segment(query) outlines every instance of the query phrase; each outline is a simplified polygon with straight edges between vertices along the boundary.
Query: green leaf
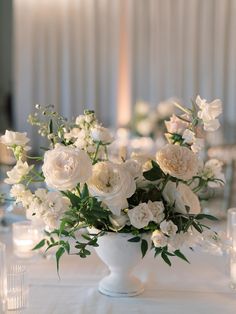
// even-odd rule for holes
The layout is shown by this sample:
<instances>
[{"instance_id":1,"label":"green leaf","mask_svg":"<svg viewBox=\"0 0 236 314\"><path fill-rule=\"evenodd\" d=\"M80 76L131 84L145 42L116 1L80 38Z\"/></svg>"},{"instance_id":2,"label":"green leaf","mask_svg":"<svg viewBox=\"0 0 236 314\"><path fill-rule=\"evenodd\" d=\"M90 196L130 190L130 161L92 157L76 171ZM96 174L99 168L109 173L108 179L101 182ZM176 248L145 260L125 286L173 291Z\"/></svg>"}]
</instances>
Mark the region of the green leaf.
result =
<instances>
[{"instance_id":1,"label":"green leaf","mask_svg":"<svg viewBox=\"0 0 236 314\"><path fill-rule=\"evenodd\" d=\"M167 255L164 253L166 252L162 252L161 256L166 263L170 266L171 266L171 262Z\"/></svg>"},{"instance_id":2,"label":"green leaf","mask_svg":"<svg viewBox=\"0 0 236 314\"><path fill-rule=\"evenodd\" d=\"M36 250L42 248L45 244L45 239L41 240L32 250Z\"/></svg>"},{"instance_id":3,"label":"green leaf","mask_svg":"<svg viewBox=\"0 0 236 314\"><path fill-rule=\"evenodd\" d=\"M162 252L162 248L160 247L156 247L155 249L155 253L154 257L156 257Z\"/></svg>"},{"instance_id":4,"label":"green leaf","mask_svg":"<svg viewBox=\"0 0 236 314\"><path fill-rule=\"evenodd\" d=\"M61 247L57 250L56 255L56 259L57 269L57 273L59 273L59 263L60 259L65 252L65 248L63 247Z\"/></svg>"},{"instance_id":5,"label":"green leaf","mask_svg":"<svg viewBox=\"0 0 236 314\"><path fill-rule=\"evenodd\" d=\"M199 214L194 218L198 220L205 219L212 220L213 221L217 221L218 219L214 216L207 214Z\"/></svg>"},{"instance_id":6,"label":"green leaf","mask_svg":"<svg viewBox=\"0 0 236 314\"><path fill-rule=\"evenodd\" d=\"M174 254L178 257L182 259L188 263L190 264L190 263L186 257L185 257L183 253L182 254L179 250L175 250L177 251L174 251Z\"/></svg>"},{"instance_id":7,"label":"green leaf","mask_svg":"<svg viewBox=\"0 0 236 314\"><path fill-rule=\"evenodd\" d=\"M141 244L142 258L146 255L148 248L148 242L144 239L142 239Z\"/></svg>"},{"instance_id":8,"label":"green leaf","mask_svg":"<svg viewBox=\"0 0 236 314\"><path fill-rule=\"evenodd\" d=\"M137 236L135 237L134 237L128 240L128 242L138 242L142 239L138 236Z\"/></svg>"},{"instance_id":9,"label":"green leaf","mask_svg":"<svg viewBox=\"0 0 236 314\"><path fill-rule=\"evenodd\" d=\"M84 198L88 197L89 196L89 192L87 184L85 183L83 187L83 189L81 193L81 197Z\"/></svg>"},{"instance_id":10,"label":"green leaf","mask_svg":"<svg viewBox=\"0 0 236 314\"><path fill-rule=\"evenodd\" d=\"M202 227L197 223L193 221L192 225L193 225L196 230L200 233L204 232L203 231Z\"/></svg>"},{"instance_id":11,"label":"green leaf","mask_svg":"<svg viewBox=\"0 0 236 314\"><path fill-rule=\"evenodd\" d=\"M144 172L143 175L145 178L146 179L150 181L154 181L159 179L163 177L163 175L164 175L162 171L157 163L152 162L152 164L153 168L149 170Z\"/></svg>"}]
</instances>

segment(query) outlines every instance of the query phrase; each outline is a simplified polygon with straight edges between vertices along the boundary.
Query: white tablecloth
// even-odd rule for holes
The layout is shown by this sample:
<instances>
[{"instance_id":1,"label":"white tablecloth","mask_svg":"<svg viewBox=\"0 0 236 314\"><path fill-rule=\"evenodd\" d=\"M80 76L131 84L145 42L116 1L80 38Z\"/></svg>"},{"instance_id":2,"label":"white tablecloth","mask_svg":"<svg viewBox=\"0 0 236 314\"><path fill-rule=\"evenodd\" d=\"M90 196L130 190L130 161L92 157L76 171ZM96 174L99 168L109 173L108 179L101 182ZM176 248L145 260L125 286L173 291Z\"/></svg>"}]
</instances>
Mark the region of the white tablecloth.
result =
<instances>
[{"instance_id":1,"label":"white tablecloth","mask_svg":"<svg viewBox=\"0 0 236 314\"><path fill-rule=\"evenodd\" d=\"M28 263L30 286L29 307L22 313L29 314L118 314L122 313L137 314L160 314L198 314L202 313L213 314L236 314L236 294L229 287L229 275L227 271L227 258L220 256L214 256L203 253L187 251L186 254L191 261L190 265L175 257L172 267L167 266L160 258L154 259L151 252L135 270L135 274L144 282L146 288L144 293L140 296L128 298L113 298L102 295L97 290L97 284L107 271L106 267L94 253L86 259L82 259L76 256L66 256L62 258L60 274L61 280L57 277L55 260L37 259ZM4 236L0 235L2 241L9 242L10 235Z\"/></svg>"}]
</instances>

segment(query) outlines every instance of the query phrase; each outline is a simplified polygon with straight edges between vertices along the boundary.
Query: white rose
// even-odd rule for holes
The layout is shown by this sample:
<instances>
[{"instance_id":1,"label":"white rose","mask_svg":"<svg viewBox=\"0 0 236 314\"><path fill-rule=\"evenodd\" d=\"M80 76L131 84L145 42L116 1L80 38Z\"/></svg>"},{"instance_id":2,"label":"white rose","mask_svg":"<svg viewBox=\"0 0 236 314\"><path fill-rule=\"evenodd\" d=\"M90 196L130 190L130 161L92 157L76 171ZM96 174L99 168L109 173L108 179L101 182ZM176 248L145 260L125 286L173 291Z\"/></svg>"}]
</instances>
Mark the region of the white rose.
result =
<instances>
[{"instance_id":1,"label":"white rose","mask_svg":"<svg viewBox=\"0 0 236 314\"><path fill-rule=\"evenodd\" d=\"M175 235L178 229L178 228L170 219L169 221L165 220L161 222L160 227L161 231L165 234L169 236L171 236Z\"/></svg>"},{"instance_id":2,"label":"white rose","mask_svg":"<svg viewBox=\"0 0 236 314\"><path fill-rule=\"evenodd\" d=\"M25 148L25 150L27 150L31 148L25 145L31 140L26 136L28 134L24 132L24 133L10 131L6 130L5 135L4 135L0 137L0 141L3 145L4 144L9 147L16 146L21 146Z\"/></svg>"},{"instance_id":3,"label":"white rose","mask_svg":"<svg viewBox=\"0 0 236 314\"><path fill-rule=\"evenodd\" d=\"M182 180L188 180L192 178L197 173L198 167L198 163L196 155L189 149L185 147L177 145L167 144L157 152L156 157L157 162L162 170L164 172L172 176Z\"/></svg>"},{"instance_id":4,"label":"white rose","mask_svg":"<svg viewBox=\"0 0 236 314\"><path fill-rule=\"evenodd\" d=\"M189 213L192 214L196 214L200 213L201 209L198 197L193 192L187 185L179 182L177 186L176 183L172 182L169 181L166 185L163 192L163 196L166 201L170 204L175 204L176 211L185 214L187 213L186 206L190 207L189 208Z\"/></svg>"},{"instance_id":5,"label":"white rose","mask_svg":"<svg viewBox=\"0 0 236 314\"><path fill-rule=\"evenodd\" d=\"M140 229L147 226L149 223L149 222L153 220L153 216L147 204L148 203L142 203L140 204L132 209L131 208L128 212L128 214L130 221L131 225L132 225L136 228Z\"/></svg>"},{"instance_id":6,"label":"white rose","mask_svg":"<svg viewBox=\"0 0 236 314\"><path fill-rule=\"evenodd\" d=\"M142 165L140 163L133 159L128 159L130 160L126 160L123 165L126 170L131 174L133 178L138 178L142 176Z\"/></svg>"},{"instance_id":7,"label":"white rose","mask_svg":"<svg viewBox=\"0 0 236 314\"><path fill-rule=\"evenodd\" d=\"M161 231L157 230L156 230L152 233L152 237L151 238L155 247L165 247L168 243L168 237L164 235Z\"/></svg>"},{"instance_id":8,"label":"white rose","mask_svg":"<svg viewBox=\"0 0 236 314\"><path fill-rule=\"evenodd\" d=\"M150 118L147 118L143 119L137 122L136 126L137 132L143 136L149 136L153 131L153 127L154 127L153 123L154 122L149 119Z\"/></svg>"},{"instance_id":9,"label":"white rose","mask_svg":"<svg viewBox=\"0 0 236 314\"><path fill-rule=\"evenodd\" d=\"M198 95L196 99L196 103L200 109L198 113L198 117L203 120L204 128L207 131L214 131L218 129L220 125L218 119L216 119L222 112L222 104L220 100L218 99L215 100L210 103L207 103L205 99L200 99L202 98Z\"/></svg>"},{"instance_id":10,"label":"white rose","mask_svg":"<svg viewBox=\"0 0 236 314\"><path fill-rule=\"evenodd\" d=\"M126 169L121 165L120 165L107 161L97 163L93 167L93 172L92 176L88 182L89 190L92 195L96 196L108 206L112 213L116 215L120 215L120 210L128 207L127 198L131 197L134 193L136 189L136 185L134 179Z\"/></svg>"},{"instance_id":11,"label":"white rose","mask_svg":"<svg viewBox=\"0 0 236 314\"><path fill-rule=\"evenodd\" d=\"M99 142L99 141L103 144L108 144L112 142L113 140L113 138L109 130L108 129L103 127L99 125L97 125L92 128L91 129L91 137L95 142Z\"/></svg>"},{"instance_id":12,"label":"white rose","mask_svg":"<svg viewBox=\"0 0 236 314\"><path fill-rule=\"evenodd\" d=\"M164 205L162 201L158 201L152 202L153 201L148 201L148 203L147 203L149 208L152 213L153 217L153 221L157 223L158 224L160 224L162 220L164 220L165 217L164 212Z\"/></svg>"},{"instance_id":13,"label":"white rose","mask_svg":"<svg viewBox=\"0 0 236 314\"><path fill-rule=\"evenodd\" d=\"M92 163L89 157L84 151L75 149L71 147L58 145L55 149L46 152L44 158L44 163L42 167L42 170L45 177L45 181L49 187L63 191L66 190L70 190L76 187L78 183L85 183L89 178L92 174Z\"/></svg>"},{"instance_id":14,"label":"white rose","mask_svg":"<svg viewBox=\"0 0 236 314\"><path fill-rule=\"evenodd\" d=\"M122 214L118 216L113 214L109 216L109 219L112 225L113 226L109 228L116 231L117 231L121 230L129 221L129 219L127 215L128 214L123 213Z\"/></svg>"},{"instance_id":15,"label":"white rose","mask_svg":"<svg viewBox=\"0 0 236 314\"><path fill-rule=\"evenodd\" d=\"M18 183L23 180L26 175L30 172L33 167L34 166L29 166L27 162L23 162L20 160L18 160L15 166L11 170L7 172L8 178L7 178L3 181L8 184L14 184Z\"/></svg>"}]
</instances>

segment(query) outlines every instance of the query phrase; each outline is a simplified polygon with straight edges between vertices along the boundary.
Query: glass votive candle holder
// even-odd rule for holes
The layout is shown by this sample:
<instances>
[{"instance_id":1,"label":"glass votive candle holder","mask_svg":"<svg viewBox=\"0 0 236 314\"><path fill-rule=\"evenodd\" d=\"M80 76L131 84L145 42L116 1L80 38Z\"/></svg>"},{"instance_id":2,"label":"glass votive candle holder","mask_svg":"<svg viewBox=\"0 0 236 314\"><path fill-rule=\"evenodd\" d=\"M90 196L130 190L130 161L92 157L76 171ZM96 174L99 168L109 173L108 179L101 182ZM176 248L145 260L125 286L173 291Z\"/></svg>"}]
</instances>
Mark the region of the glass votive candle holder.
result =
<instances>
[{"instance_id":1,"label":"glass votive candle holder","mask_svg":"<svg viewBox=\"0 0 236 314\"><path fill-rule=\"evenodd\" d=\"M1 243L0 244L0 313L6 313L7 307L6 309L7 297L7 283L6 268L5 253L6 249L5 244Z\"/></svg>"},{"instance_id":2,"label":"glass votive candle holder","mask_svg":"<svg viewBox=\"0 0 236 314\"><path fill-rule=\"evenodd\" d=\"M236 208L230 208L227 213L227 237L230 242L230 244L233 250L236 251Z\"/></svg>"},{"instance_id":3,"label":"glass votive candle holder","mask_svg":"<svg viewBox=\"0 0 236 314\"><path fill-rule=\"evenodd\" d=\"M13 264L8 268L7 277L7 305L8 311L14 311L23 309L27 307L28 305L28 299L29 289L27 276L26 267L22 265L18 264Z\"/></svg>"},{"instance_id":4,"label":"glass votive candle holder","mask_svg":"<svg viewBox=\"0 0 236 314\"><path fill-rule=\"evenodd\" d=\"M42 233L42 229L41 227L34 224L30 221L20 221L22 222L17 222L12 224L12 235L14 252L17 257L24 258L28 258L32 257L38 253L32 250L35 245L41 240L43 236Z\"/></svg>"}]
</instances>

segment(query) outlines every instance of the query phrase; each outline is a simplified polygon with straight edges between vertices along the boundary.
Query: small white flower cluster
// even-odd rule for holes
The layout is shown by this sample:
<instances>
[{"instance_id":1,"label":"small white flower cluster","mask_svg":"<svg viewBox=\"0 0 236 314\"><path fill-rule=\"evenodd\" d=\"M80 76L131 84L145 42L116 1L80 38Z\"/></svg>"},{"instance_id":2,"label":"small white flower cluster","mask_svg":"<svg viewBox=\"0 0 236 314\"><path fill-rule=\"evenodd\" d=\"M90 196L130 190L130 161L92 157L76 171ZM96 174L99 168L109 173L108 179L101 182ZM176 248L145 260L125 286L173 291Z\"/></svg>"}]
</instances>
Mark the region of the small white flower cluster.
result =
<instances>
[{"instance_id":1,"label":"small white flower cluster","mask_svg":"<svg viewBox=\"0 0 236 314\"><path fill-rule=\"evenodd\" d=\"M62 215L69 207L70 202L68 198L64 197L58 192L53 191L53 192L40 188L33 193L29 190L22 184L17 184L12 186L10 193L11 196L15 198L16 203L21 203L26 209L26 216L28 219L40 221L44 223L48 228L52 230L59 227L60 220Z\"/></svg>"},{"instance_id":2,"label":"small white flower cluster","mask_svg":"<svg viewBox=\"0 0 236 314\"><path fill-rule=\"evenodd\" d=\"M97 148L97 144L100 143L99 152L100 154L104 153L103 149L103 145L108 145L114 140L108 129L101 126L98 122L95 116L93 111L86 111L84 115L81 115L76 118L74 127L68 130L65 130L64 137L68 143L71 143L77 148L85 150L88 154L94 154Z\"/></svg>"},{"instance_id":3,"label":"small white flower cluster","mask_svg":"<svg viewBox=\"0 0 236 314\"><path fill-rule=\"evenodd\" d=\"M28 144L30 140L26 135L27 135L25 132L23 133L6 130L5 134L0 137L0 143L4 144L5 145L10 149L12 149L17 160L21 159L24 155L26 151L30 150L30 148L32 147L28 146Z\"/></svg>"},{"instance_id":4,"label":"small white flower cluster","mask_svg":"<svg viewBox=\"0 0 236 314\"><path fill-rule=\"evenodd\" d=\"M225 176L222 169L224 163L216 159L209 159L204 165L200 167L199 171L199 175L205 180L208 181L208 186L212 188L216 188L221 186L224 185L225 181Z\"/></svg>"}]
</instances>

